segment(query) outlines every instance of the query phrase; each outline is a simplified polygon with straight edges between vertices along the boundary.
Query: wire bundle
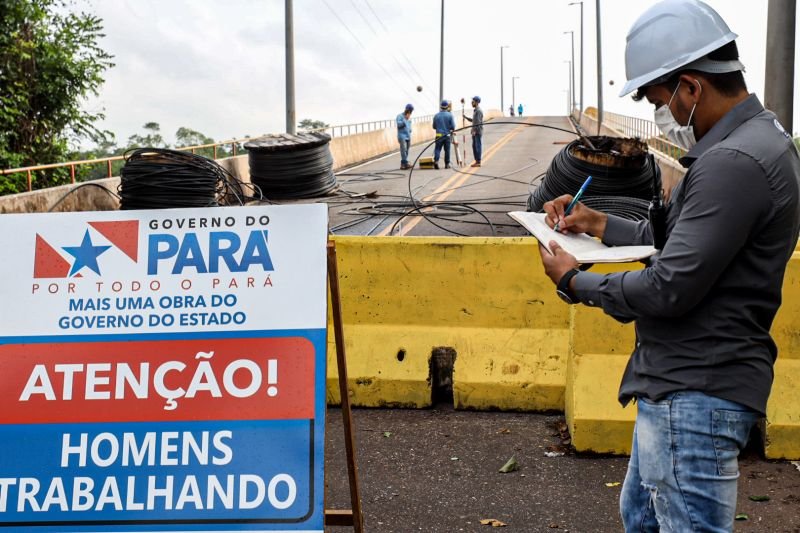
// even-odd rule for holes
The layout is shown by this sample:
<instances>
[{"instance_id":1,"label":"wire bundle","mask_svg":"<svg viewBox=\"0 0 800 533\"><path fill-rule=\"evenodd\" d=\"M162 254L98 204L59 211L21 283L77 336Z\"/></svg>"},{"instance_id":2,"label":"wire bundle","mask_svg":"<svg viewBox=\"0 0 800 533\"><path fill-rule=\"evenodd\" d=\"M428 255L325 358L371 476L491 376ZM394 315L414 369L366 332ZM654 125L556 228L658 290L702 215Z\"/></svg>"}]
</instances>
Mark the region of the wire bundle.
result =
<instances>
[{"instance_id":1,"label":"wire bundle","mask_svg":"<svg viewBox=\"0 0 800 533\"><path fill-rule=\"evenodd\" d=\"M248 150L251 181L260 187L267 197L277 199L311 198L325 195L336 187L336 178L333 172L333 160L329 147L330 135L318 132L308 132L295 135L287 134L267 136L245 143L244 147Z\"/></svg>"},{"instance_id":2,"label":"wire bundle","mask_svg":"<svg viewBox=\"0 0 800 533\"><path fill-rule=\"evenodd\" d=\"M120 210L143 209L154 209L192 207L207 207L233 203L243 205L246 198L244 192L245 185L214 161L192 153L160 148L138 148L125 153L125 163L120 172Z\"/></svg>"},{"instance_id":3,"label":"wire bundle","mask_svg":"<svg viewBox=\"0 0 800 533\"><path fill-rule=\"evenodd\" d=\"M528 211L542 211L544 203L564 194L575 194L589 175L593 177L592 183L581 201L588 206L610 214L633 220L647 219L648 201L653 197L654 183L660 190L660 168L647 156L643 157L641 164L629 165L625 168L590 163L577 157L573 153L581 143L578 139L568 145L554 157L541 184L531 195L528 201Z\"/></svg>"}]
</instances>

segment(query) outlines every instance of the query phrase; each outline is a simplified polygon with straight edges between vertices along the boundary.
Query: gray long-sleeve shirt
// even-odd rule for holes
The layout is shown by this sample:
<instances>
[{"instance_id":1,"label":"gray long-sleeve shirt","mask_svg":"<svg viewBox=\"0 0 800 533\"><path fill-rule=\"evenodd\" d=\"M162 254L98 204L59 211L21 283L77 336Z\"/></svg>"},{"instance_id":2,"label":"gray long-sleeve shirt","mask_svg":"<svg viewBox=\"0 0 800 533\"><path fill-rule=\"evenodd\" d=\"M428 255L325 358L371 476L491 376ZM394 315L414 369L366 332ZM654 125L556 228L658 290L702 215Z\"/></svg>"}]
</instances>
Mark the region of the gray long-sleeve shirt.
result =
<instances>
[{"instance_id":1,"label":"gray long-sleeve shirt","mask_svg":"<svg viewBox=\"0 0 800 533\"><path fill-rule=\"evenodd\" d=\"M484 117L482 109L478 106L474 108L472 117L463 117L468 121L472 122L472 126L470 130L472 135L482 135L483 131L483 127Z\"/></svg>"},{"instance_id":2,"label":"gray long-sleeve shirt","mask_svg":"<svg viewBox=\"0 0 800 533\"><path fill-rule=\"evenodd\" d=\"M663 249L644 270L603 275L587 272L576 275L574 285L576 295L583 304L602 307L606 313L623 322L636 320L637 342L622 379L618 398L624 406L635 396L657 400L674 391L693 390L734 401L764 413L773 378L773 366L778 350L768 331L781 301L781 290L786 264L798 242L800 174L800 157L791 140L770 111L766 111L753 94L726 114L680 162L690 169L674 191L667 212L668 239ZM635 223L610 216L603 239L608 245L652 243L648 222Z\"/></svg>"}]
</instances>

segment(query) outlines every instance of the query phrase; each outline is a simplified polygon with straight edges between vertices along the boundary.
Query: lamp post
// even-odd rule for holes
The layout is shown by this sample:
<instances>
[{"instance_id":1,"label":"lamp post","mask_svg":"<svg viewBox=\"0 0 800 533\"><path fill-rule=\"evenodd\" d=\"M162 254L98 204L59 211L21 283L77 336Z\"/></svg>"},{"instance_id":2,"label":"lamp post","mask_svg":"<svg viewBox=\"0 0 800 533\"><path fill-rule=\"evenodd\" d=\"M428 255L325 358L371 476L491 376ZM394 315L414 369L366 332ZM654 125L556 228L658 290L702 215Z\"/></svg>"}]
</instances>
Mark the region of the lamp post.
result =
<instances>
[{"instance_id":1,"label":"lamp post","mask_svg":"<svg viewBox=\"0 0 800 533\"><path fill-rule=\"evenodd\" d=\"M584 82L584 46L583 23L583 1L570 2L569 5L580 5L580 93L580 97L579 101L581 114L583 112L584 98L583 100Z\"/></svg>"},{"instance_id":2,"label":"lamp post","mask_svg":"<svg viewBox=\"0 0 800 533\"><path fill-rule=\"evenodd\" d=\"M441 0L441 20L440 43L440 68L439 101L440 103L443 99L443 82L444 78L443 74L444 64L444 19L445 11L444 0Z\"/></svg>"},{"instance_id":3,"label":"lamp post","mask_svg":"<svg viewBox=\"0 0 800 533\"><path fill-rule=\"evenodd\" d=\"M286 75L285 79L286 87L286 132L292 135L296 133L295 83L294 72L293 15L293 7L292 0L285 0L285 65Z\"/></svg>"},{"instance_id":4,"label":"lamp post","mask_svg":"<svg viewBox=\"0 0 800 533\"><path fill-rule=\"evenodd\" d=\"M575 89L574 76L574 64L575 66L574 57L574 32L573 30L562 32L565 34L570 34L571 38L571 66L570 79L571 103L573 110L575 106L575 94L574 87Z\"/></svg>"},{"instance_id":5,"label":"lamp post","mask_svg":"<svg viewBox=\"0 0 800 533\"><path fill-rule=\"evenodd\" d=\"M501 45L500 48L500 86L501 100L501 104L500 108L502 113L504 113L504 87L503 82L504 84L503 63L503 49L511 46L505 45Z\"/></svg>"},{"instance_id":6,"label":"lamp post","mask_svg":"<svg viewBox=\"0 0 800 533\"><path fill-rule=\"evenodd\" d=\"M602 52L601 23L600 0L596 0L596 37L597 41L596 45L597 57L597 89L598 111L597 123L598 127L598 131L597 135L601 135L601 130L603 119L603 97L602 74Z\"/></svg>"},{"instance_id":7,"label":"lamp post","mask_svg":"<svg viewBox=\"0 0 800 533\"><path fill-rule=\"evenodd\" d=\"M520 78L519 76L516 76L512 77L512 109L516 109L515 92L515 80Z\"/></svg>"},{"instance_id":8,"label":"lamp post","mask_svg":"<svg viewBox=\"0 0 800 533\"><path fill-rule=\"evenodd\" d=\"M568 69L569 67L567 84L568 88L570 108L569 112L567 116L571 115L574 104L572 89L571 81L572 63L570 60L564 60L564 63L568 63Z\"/></svg>"}]
</instances>

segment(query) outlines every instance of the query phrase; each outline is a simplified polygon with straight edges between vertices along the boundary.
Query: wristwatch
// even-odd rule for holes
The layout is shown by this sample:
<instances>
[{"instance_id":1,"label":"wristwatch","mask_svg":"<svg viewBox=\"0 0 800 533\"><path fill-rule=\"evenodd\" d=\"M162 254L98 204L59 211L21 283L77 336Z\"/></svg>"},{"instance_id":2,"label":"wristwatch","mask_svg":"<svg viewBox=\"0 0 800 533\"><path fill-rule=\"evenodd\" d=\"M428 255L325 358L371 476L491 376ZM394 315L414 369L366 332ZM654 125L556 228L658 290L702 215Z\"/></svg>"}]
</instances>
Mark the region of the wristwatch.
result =
<instances>
[{"instance_id":1,"label":"wristwatch","mask_svg":"<svg viewBox=\"0 0 800 533\"><path fill-rule=\"evenodd\" d=\"M556 293L562 300L568 304L574 304L578 303L578 299L572 291L569 285L572 278L580 272L578 269L571 269L564 274L559 281L556 288Z\"/></svg>"}]
</instances>

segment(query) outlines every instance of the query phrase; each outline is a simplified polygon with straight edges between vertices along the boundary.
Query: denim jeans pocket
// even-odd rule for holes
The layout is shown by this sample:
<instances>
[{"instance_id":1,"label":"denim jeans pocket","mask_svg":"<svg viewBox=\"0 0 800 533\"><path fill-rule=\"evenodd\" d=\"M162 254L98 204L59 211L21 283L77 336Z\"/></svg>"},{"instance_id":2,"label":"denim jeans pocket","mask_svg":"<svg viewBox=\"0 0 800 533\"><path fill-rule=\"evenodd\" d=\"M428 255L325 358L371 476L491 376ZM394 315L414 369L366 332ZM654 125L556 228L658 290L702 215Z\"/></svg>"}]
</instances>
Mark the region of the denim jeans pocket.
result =
<instances>
[{"instance_id":1,"label":"denim jeans pocket","mask_svg":"<svg viewBox=\"0 0 800 533\"><path fill-rule=\"evenodd\" d=\"M738 476L738 456L741 449L746 445L750 430L758 417L754 412L717 409L712 412L712 432L714 449L716 457L718 473L722 476Z\"/></svg>"}]
</instances>

